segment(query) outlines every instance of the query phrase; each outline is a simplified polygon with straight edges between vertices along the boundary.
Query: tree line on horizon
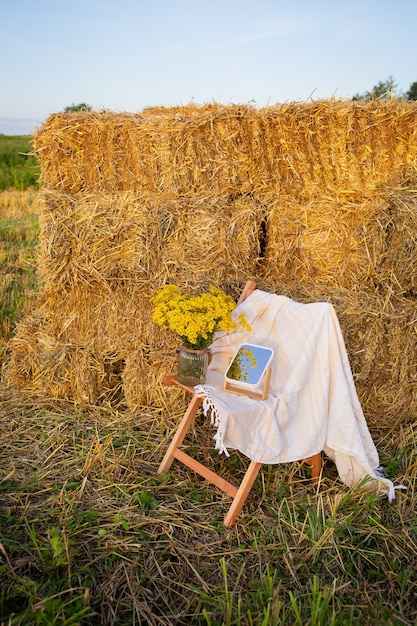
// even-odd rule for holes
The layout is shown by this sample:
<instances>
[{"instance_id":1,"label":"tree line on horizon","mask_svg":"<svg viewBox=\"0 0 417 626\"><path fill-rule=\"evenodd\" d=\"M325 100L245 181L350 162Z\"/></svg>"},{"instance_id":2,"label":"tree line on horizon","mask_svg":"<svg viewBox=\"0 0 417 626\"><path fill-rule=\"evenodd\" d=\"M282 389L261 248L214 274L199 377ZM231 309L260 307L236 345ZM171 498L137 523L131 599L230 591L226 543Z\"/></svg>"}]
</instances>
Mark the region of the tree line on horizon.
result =
<instances>
[{"instance_id":1,"label":"tree line on horizon","mask_svg":"<svg viewBox=\"0 0 417 626\"><path fill-rule=\"evenodd\" d=\"M388 100L395 97L408 100L409 101L417 101L417 81L411 84L407 92L403 93L398 90L398 86L393 77L391 76L384 81L380 81L369 90L362 93L358 93L352 96L352 100L356 101L373 100L377 99ZM64 108L63 113L85 112L92 111L93 107L89 104L84 102L77 104L74 103Z\"/></svg>"},{"instance_id":2,"label":"tree line on horizon","mask_svg":"<svg viewBox=\"0 0 417 626\"><path fill-rule=\"evenodd\" d=\"M417 81L412 83L409 88L404 94L400 91L398 91L398 85L391 75L390 77L384 81L380 81L375 85L374 85L370 91L366 91L361 94L355 94L351 99L356 101L361 100L375 100L377 99L388 100L392 98L396 98L405 99L409 101L417 101Z\"/></svg>"}]
</instances>

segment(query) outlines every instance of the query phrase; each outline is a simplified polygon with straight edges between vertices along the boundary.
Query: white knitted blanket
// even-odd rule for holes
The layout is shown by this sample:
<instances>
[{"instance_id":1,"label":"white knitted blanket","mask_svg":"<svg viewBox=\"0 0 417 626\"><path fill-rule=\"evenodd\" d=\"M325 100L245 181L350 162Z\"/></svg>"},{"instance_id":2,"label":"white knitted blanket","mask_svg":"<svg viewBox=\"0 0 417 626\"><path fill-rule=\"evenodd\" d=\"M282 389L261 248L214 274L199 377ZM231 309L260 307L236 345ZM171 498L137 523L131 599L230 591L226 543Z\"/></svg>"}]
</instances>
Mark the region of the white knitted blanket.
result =
<instances>
[{"instance_id":1,"label":"white knitted blanket","mask_svg":"<svg viewBox=\"0 0 417 626\"><path fill-rule=\"evenodd\" d=\"M235 309L235 317L243 312L251 326L251 333L239 332L226 335L218 334L211 347L212 357L205 384L195 387L196 394L204 397L203 405L205 414L209 414L217 428L215 438L217 450L228 454L227 449L237 449L252 460L269 464L297 461L323 451L335 462L340 479L351 487L369 478L373 485L387 493L390 500L395 497L394 484L379 474L379 457L366 423L357 394L343 338L334 308L328 303L300 304L286 297L257 290ZM244 341L273 348L274 353L269 397L263 401L222 391L224 374L238 346Z\"/></svg>"}]
</instances>

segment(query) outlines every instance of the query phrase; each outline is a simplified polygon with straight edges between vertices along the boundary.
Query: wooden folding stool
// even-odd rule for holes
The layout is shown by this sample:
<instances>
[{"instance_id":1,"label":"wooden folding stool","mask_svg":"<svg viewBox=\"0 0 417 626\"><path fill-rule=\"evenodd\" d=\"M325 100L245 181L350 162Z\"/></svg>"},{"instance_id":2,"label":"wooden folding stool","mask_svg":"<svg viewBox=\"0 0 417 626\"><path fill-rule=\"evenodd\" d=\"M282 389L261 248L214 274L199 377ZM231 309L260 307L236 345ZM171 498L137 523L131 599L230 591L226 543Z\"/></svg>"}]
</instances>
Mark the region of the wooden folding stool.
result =
<instances>
[{"instance_id":1,"label":"wooden folding stool","mask_svg":"<svg viewBox=\"0 0 417 626\"><path fill-rule=\"evenodd\" d=\"M190 392L193 396L185 413L176 431L164 457L158 469L158 473L164 473L169 470L174 459L178 460L234 499L224 519L224 526L229 527L235 522L244 504L262 465L260 462L251 461L239 486L235 486L213 471L186 453L180 448L204 399L205 398L195 396L193 388L180 384L174 374L163 377L163 385L180 387ZM303 461L311 466L313 484L317 489L319 482L322 466L322 455L319 453ZM243 302L256 288L256 282L248 281L243 290L237 304Z\"/></svg>"}]
</instances>

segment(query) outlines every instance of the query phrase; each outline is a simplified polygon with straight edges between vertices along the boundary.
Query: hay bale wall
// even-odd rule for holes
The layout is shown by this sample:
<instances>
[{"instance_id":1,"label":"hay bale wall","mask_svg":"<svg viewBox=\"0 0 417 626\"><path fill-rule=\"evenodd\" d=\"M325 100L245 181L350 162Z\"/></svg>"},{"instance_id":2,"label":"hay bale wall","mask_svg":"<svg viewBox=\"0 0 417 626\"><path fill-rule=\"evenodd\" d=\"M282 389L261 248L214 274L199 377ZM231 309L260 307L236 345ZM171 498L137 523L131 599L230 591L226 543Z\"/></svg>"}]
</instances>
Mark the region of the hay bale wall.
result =
<instances>
[{"instance_id":1,"label":"hay bale wall","mask_svg":"<svg viewBox=\"0 0 417 626\"><path fill-rule=\"evenodd\" d=\"M382 426L417 416L414 388L416 383L417 213L417 104L403 101L354 103L333 100L308 104L289 104L260 110L249 107L195 106L144 110L141 114L85 113L51 115L35 137L35 148L41 163L43 188L39 196L42 295L37 310L19 326L7 372L8 381L32 393L73 399L78 403L121 400L129 406L169 401L158 380L172 363L176 338L151 323L151 297L163 285L172 281L187 289L206 289L212 282L236 297L247 278L254 278L262 289L283 293L301 301L332 300L340 318L360 396L369 421Z\"/></svg>"}]
</instances>

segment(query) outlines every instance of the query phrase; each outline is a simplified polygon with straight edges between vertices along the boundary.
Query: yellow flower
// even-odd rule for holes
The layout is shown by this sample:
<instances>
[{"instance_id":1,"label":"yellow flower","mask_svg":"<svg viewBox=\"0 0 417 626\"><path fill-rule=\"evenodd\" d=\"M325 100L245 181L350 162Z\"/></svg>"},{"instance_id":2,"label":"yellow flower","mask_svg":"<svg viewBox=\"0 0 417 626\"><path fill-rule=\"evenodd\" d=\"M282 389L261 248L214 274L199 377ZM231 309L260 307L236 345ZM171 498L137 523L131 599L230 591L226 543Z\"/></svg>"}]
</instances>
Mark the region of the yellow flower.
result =
<instances>
[{"instance_id":1,"label":"yellow flower","mask_svg":"<svg viewBox=\"0 0 417 626\"><path fill-rule=\"evenodd\" d=\"M166 327L175 332L186 346L196 349L201 349L210 345L216 332L220 330L228 332L235 330L240 327L251 330L243 314L239 315L238 322L233 321L231 313L235 307L234 299L212 285L209 292L200 295L194 294L182 294L178 286L170 284L160 290L152 300L154 305L153 322L159 325Z\"/></svg>"}]
</instances>

